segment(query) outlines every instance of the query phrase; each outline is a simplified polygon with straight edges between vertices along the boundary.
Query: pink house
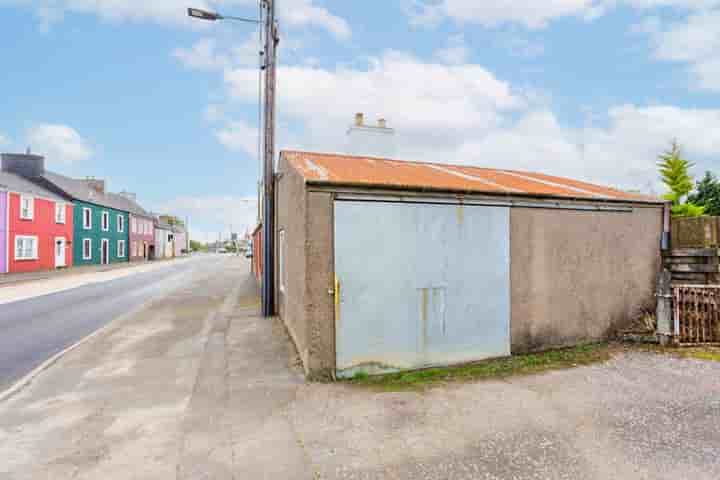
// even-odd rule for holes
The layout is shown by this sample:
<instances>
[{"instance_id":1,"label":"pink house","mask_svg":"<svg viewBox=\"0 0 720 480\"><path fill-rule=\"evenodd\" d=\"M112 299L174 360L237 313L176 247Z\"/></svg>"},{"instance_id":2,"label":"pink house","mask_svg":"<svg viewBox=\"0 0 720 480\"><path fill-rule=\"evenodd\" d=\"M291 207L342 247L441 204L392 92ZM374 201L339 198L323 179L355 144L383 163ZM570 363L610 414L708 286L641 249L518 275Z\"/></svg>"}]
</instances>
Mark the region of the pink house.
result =
<instances>
[{"instance_id":1,"label":"pink house","mask_svg":"<svg viewBox=\"0 0 720 480\"><path fill-rule=\"evenodd\" d=\"M146 261L154 258L155 243L154 218L152 214L146 211L137 203L135 194L123 191L119 194L112 194L117 202L124 202L124 207L129 213L129 258L131 262L136 261Z\"/></svg>"}]
</instances>

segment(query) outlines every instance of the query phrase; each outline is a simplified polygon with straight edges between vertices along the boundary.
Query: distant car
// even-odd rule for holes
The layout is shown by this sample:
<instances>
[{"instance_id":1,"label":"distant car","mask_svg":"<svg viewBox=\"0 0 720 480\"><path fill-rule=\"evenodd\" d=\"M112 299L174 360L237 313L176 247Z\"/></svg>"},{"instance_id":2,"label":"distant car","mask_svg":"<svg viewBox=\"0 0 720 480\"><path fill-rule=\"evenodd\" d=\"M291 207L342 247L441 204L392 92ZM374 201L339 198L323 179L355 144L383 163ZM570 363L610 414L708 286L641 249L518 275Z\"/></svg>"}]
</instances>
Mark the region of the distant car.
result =
<instances>
[{"instance_id":1,"label":"distant car","mask_svg":"<svg viewBox=\"0 0 720 480\"><path fill-rule=\"evenodd\" d=\"M253 257L253 253L252 250L248 249L245 253L245 257L247 258L251 258Z\"/></svg>"}]
</instances>

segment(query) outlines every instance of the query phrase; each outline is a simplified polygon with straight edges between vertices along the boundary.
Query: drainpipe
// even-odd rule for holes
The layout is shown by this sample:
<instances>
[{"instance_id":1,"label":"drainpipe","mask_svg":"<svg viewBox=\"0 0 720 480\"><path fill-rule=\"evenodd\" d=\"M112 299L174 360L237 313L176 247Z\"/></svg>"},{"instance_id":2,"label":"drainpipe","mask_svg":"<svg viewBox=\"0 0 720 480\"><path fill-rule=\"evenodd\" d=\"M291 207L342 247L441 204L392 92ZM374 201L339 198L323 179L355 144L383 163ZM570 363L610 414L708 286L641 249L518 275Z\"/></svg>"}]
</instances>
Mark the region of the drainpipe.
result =
<instances>
[{"instance_id":1,"label":"drainpipe","mask_svg":"<svg viewBox=\"0 0 720 480\"><path fill-rule=\"evenodd\" d=\"M671 272L667 268L663 268L658 278L656 288L656 311L657 333L659 342L664 346L673 342L673 329L672 280ZM671 249L671 203L667 202L664 206L663 211L663 227L661 241L661 247L663 256Z\"/></svg>"},{"instance_id":2,"label":"drainpipe","mask_svg":"<svg viewBox=\"0 0 720 480\"><path fill-rule=\"evenodd\" d=\"M671 210L672 202L666 202L663 209L663 228L661 240L661 248L663 251L667 250L671 248Z\"/></svg>"}]
</instances>

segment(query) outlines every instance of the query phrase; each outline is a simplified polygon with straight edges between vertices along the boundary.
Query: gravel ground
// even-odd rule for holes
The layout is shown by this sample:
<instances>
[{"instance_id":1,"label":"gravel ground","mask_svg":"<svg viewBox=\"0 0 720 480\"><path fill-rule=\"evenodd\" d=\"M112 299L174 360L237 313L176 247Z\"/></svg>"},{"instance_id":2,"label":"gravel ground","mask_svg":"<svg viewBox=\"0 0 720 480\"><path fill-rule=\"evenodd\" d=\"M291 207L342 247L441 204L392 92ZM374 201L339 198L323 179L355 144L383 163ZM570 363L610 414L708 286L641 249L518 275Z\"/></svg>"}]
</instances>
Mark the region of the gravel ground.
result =
<instances>
[{"instance_id":1,"label":"gravel ground","mask_svg":"<svg viewBox=\"0 0 720 480\"><path fill-rule=\"evenodd\" d=\"M673 479L720 479L720 363L623 349L606 363L498 380L443 385L420 391L382 392L354 385L305 383L297 368L295 356L281 324L258 316L255 281L248 275L246 260L205 263L183 277L183 281L136 313L113 323L112 328L77 348L39 376L26 389L0 405L0 480L231 479L315 480L322 479Z\"/></svg>"}]
</instances>

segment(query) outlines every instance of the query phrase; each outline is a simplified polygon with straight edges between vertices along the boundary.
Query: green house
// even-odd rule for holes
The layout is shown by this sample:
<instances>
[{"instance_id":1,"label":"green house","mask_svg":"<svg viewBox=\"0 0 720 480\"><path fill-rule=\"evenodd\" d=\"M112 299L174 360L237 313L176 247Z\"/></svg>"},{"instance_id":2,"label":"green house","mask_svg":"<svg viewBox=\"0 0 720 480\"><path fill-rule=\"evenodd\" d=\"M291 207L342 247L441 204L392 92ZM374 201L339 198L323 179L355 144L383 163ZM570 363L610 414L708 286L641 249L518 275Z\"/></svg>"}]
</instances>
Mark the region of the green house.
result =
<instances>
[{"instance_id":1,"label":"green house","mask_svg":"<svg viewBox=\"0 0 720 480\"><path fill-rule=\"evenodd\" d=\"M129 261L128 252L129 235L128 230L129 223L128 212L121 211L105 206L76 200L74 215L74 234L73 249L75 265L109 264Z\"/></svg>"},{"instance_id":2,"label":"green house","mask_svg":"<svg viewBox=\"0 0 720 480\"><path fill-rule=\"evenodd\" d=\"M95 179L74 179L46 171L42 178L46 185L72 199L74 204L73 231L73 262L75 266L111 264L129 261L129 213L121 208L127 204L120 195L105 191L105 181Z\"/></svg>"}]
</instances>

